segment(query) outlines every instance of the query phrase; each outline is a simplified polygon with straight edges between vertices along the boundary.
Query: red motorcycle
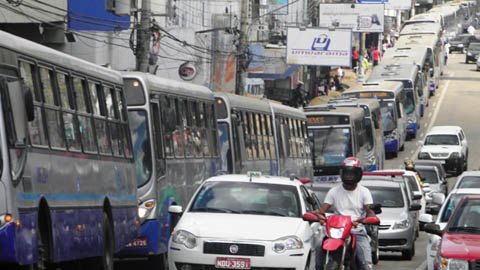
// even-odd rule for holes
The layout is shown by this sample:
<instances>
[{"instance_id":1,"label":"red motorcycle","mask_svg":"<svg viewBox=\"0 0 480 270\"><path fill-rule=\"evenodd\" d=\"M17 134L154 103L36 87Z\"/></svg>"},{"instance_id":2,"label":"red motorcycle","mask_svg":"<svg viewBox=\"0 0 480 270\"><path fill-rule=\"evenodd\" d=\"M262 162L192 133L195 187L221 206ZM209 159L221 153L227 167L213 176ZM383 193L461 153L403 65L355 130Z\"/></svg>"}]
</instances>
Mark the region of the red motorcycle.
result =
<instances>
[{"instance_id":1,"label":"red motorcycle","mask_svg":"<svg viewBox=\"0 0 480 270\"><path fill-rule=\"evenodd\" d=\"M360 224L369 225L379 225L381 220L377 217L372 217L362 218L352 221L351 216L331 215L323 223L326 225L326 237L322 245L325 257L324 270L351 269L356 269L355 257L356 243L356 235L352 234L351 230Z\"/></svg>"}]
</instances>

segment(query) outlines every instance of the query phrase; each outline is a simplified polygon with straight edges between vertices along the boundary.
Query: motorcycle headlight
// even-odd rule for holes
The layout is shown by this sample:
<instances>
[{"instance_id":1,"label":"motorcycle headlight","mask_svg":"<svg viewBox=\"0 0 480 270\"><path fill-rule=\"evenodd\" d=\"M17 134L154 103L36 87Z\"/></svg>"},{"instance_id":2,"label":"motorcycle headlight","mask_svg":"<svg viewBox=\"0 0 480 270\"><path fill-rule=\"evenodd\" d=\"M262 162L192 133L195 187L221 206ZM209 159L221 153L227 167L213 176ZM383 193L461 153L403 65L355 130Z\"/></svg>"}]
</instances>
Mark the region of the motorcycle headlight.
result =
<instances>
[{"instance_id":1,"label":"motorcycle headlight","mask_svg":"<svg viewBox=\"0 0 480 270\"><path fill-rule=\"evenodd\" d=\"M438 269L443 270L467 270L469 269L468 262L467 260L463 260L455 259L444 258L440 256L438 259Z\"/></svg>"},{"instance_id":2,"label":"motorcycle headlight","mask_svg":"<svg viewBox=\"0 0 480 270\"><path fill-rule=\"evenodd\" d=\"M343 235L344 231L344 228L330 228L329 231L330 237L334 239L341 239Z\"/></svg>"},{"instance_id":3,"label":"motorcycle headlight","mask_svg":"<svg viewBox=\"0 0 480 270\"><path fill-rule=\"evenodd\" d=\"M408 219L406 219L399 222L396 222L393 227L392 229L405 229L409 227L410 223Z\"/></svg>"},{"instance_id":4,"label":"motorcycle headlight","mask_svg":"<svg viewBox=\"0 0 480 270\"><path fill-rule=\"evenodd\" d=\"M179 231L175 231L172 235L172 241L178 244L184 245L186 247L190 249L192 249L196 247L197 243L197 237L191 233L187 231L183 230L177 230Z\"/></svg>"},{"instance_id":5,"label":"motorcycle headlight","mask_svg":"<svg viewBox=\"0 0 480 270\"><path fill-rule=\"evenodd\" d=\"M282 253L286 251L287 250L302 249L303 247L303 241L299 238L296 236L288 236L275 240L273 244L273 250L277 253Z\"/></svg>"},{"instance_id":6,"label":"motorcycle headlight","mask_svg":"<svg viewBox=\"0 0 480 270\"><path fill-rule=\"evenodd\" d=\"M419 152L418 157L418 159L427 159L429 158L429 154L426 152Z\"/></svg>"}]
</instances>

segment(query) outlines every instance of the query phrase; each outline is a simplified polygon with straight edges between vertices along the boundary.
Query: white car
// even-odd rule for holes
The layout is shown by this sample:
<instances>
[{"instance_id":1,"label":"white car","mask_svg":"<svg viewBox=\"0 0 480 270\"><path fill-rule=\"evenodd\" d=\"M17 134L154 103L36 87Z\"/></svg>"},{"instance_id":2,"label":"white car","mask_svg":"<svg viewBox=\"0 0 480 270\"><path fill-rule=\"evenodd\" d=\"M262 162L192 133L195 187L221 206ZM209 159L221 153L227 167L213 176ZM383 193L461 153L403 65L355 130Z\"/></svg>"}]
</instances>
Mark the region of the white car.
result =
<instances>
[{"instance_id":1,"label":"white car","mask_svg":"<svg viewBox=\"0 0 480 270\"><path fill-rule=\"evenodd\" d=\"M457 126L435 126L427 133L423 142L423 145L420 150L418 155L418 159L438 160L444 162L445 170L453 170L458 175L468 168L468 146L465 134L461 127Z\"/></svg>"},{"instance_id":2,"label":"white car","mask_svg":"<svg viewBox=\"0 0 480 270\"><path fill-rule=\"evenodd\" d=\"M480 171L465 171L458 177L453 189L476 188L480 188Z\"/></svg>"},{"instance_id":3,"label":"white car","mask_svg":"<svg viewBox=\"0 0 480 270\"><path fill-rule=\"evenodd\" d=\"M170 213L182 213L181 217L173 232L169 242L168 255L169 269L240 269L263 268L315 269L322 239L325 235L323 227L317 222L309 221L303 217L306 213L319 209L320 205L315 196L310 193L301 182L283 177L277 177L237 175L223 175L210 178L202 183L183 213L180 206L173 206L169 208Z\"/></svg>"},{"instance_id":4,"label":"white car","mask_svg":"<svg viewBox=\"0 0 480 270\"><path fill-rule=\"evenodd\" d=\"M480 194L480 189L468 188L470 189L455 189L451 191L438 212L437 218L435 224L439 225L441 230L443 230L448 222L450 216L455 208L457 202L465 195L476 194ZM440 236L429 234L429 239L426 250L427 256L427 270L432 270L435 268L433 266L435 257L436 257L441 238ZM433 216L429 214L424 214L420 216L420 221L424 223L433 223Z\"/></svg>"}]
</instances>

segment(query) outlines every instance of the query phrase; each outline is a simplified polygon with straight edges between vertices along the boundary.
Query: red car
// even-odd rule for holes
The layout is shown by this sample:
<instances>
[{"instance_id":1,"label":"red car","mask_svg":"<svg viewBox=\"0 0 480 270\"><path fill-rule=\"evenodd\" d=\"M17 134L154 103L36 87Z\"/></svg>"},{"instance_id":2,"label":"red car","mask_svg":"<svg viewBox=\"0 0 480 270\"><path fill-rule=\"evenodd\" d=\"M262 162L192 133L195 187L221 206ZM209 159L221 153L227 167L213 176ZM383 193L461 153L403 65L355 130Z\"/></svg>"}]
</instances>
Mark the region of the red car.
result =
<instances>
[{"instance_id":1,"label":"red car","mask_svg":"<svg viewBox=\"0 0 480 270\"><path fill-rule=\"evenodd\" d=\"M428 233L432 233L442 237L438 252L434 262L434 269L442 270L451 269L465 270L472 269L480 269L480 195L466 195L458 203L444 230L440 230L438 225L434 224L427 224L425 229Z\"/></svg>"}]
</instances>

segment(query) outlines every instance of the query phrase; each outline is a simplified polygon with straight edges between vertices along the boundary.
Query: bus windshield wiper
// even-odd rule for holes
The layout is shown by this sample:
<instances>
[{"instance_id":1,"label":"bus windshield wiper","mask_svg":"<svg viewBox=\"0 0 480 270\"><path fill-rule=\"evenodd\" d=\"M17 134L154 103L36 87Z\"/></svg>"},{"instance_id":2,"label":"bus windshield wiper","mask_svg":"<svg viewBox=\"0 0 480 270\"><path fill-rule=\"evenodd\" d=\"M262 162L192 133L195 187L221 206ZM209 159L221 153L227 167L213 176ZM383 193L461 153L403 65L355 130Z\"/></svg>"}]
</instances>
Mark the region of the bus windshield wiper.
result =
<instances>
[{"instance_id":1,"label":"bus windshield wiper","mask_svg":"<svg viewBox=\"0 0 480 270\"><path fill-rule=\"evenodd\" d=\"M212 212L229 213L240 213L240 212L225 208L221 208L205 207L199 207L201 208L197 208L190 210L193 212Z\"/></svg>"}]
</instances>

